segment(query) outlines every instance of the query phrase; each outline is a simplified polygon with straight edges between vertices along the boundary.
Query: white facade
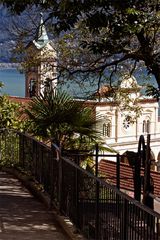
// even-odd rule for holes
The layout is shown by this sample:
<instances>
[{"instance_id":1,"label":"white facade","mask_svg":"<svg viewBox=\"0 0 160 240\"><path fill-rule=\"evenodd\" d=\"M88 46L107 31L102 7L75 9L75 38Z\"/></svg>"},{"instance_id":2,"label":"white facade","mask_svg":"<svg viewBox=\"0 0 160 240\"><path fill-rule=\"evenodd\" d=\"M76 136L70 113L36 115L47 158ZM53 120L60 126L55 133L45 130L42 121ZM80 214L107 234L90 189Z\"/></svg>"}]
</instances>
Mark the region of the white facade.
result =
<instances>
[{"instance_id":1,"label":"white facade","mask_svg":"<svg viewBox=\"0 0 160 240\"><path fill-rule=\"evenodd\" d=\"M96 113L102 117L102 121L98 124L97 128L102 132L103 138L107 145L108 145L117 151L122 155L127 151L131 151L138 152L138 143L140 135L147 136L148 132L151 136L151 148L154 159L158 161L160 157L160 123L158 120L158 111L159 105L157 100L149 97L141 96L139 91L135 93L133 91L133 86L130 81L130 78L123 79L120 86L127 91L127 95L131 97L131 99L137 99L138 101L137 105L141 108L141 114L134 122L130 122L130 119L127 119L127 110L126 112L122 112L120 107L111 99L104 98L103 96L101 102L96 102ZM128 115L130 116L134 115L134 112L130 112ZM136 83L133 76L134 84ZM136 86L140 89L138 85Z\"/></svg>"}]
</instances>

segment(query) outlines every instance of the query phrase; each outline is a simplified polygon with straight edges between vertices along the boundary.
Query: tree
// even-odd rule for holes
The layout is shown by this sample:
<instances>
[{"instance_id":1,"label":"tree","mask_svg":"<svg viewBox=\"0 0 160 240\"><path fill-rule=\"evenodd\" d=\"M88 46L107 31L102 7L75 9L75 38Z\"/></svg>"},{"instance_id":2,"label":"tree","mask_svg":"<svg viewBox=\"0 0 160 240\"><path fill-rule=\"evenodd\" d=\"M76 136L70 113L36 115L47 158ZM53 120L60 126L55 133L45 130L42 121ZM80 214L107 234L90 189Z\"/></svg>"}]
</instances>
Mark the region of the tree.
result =
<instances>
[{"instance_id":1,"label":"tree","mask_svg":"<svg viewBox=\"0 0 160 240\"><path fill-rule=\"evenodd\" d=\"M7 96L3 95L4 96L0 96L0 128L2 129L6 128L22 130L23 128L23 123L19 117L19 112L21 105L17 103L15 103L9 100L9 98Z\"/></svg>"},{"instance_id":2,"label":"tree","mask_svg":"<svg viewBox=\"0 0 160 240\"><path fill-rule=\"evenodd\" d=\"M160 52L159 48L160 36L160 4L159 0L131 0L123 1L117 0L113 1L99 0L91 1L93 0L77 1L66 0L58 1L39 1L35 0L33 1L27 0L22 3L18 1L6 0L1 2L3 3L13 11L19 14L27 7L32 5L36 5L49 12L47 20L54 18L52 25L58 33L75 29L81 21L81 26L89 32L93 38L86 39L82 38L81 45L84 48L92 52L96 57L88 65L84 64L76 68L74 72L81 71L90 71L99 72L100 75L106 74L106 69L111 68L112 72L118 71L122 65L127 64L130 68L131 74L139 63L144 64L149 74L153 74L157 81L159 88L160 86Z\"/></svg>"},{"instance_id":3,"label":"tree","mask_svg":"<svg viewBox=\"0 0 160 240\"><path fill-rule=\"evenodd\" d=\"M94 126L96 122L95 117L93 114L92 109L85 107L83 102L77 102L72 99L67 93L57 90L57 91L50 90L49 92L44 95L34 97L29 104L29 105L25 112L29 118L29 130L36 135L44 138L42 139L48 139L57 144L63 146L68 146L69 142L73 146L78 147L84 143L91 141L95 144L96 138L98 141L98 133L94 130L93 126Z\"/></svg>"}]
</instances>

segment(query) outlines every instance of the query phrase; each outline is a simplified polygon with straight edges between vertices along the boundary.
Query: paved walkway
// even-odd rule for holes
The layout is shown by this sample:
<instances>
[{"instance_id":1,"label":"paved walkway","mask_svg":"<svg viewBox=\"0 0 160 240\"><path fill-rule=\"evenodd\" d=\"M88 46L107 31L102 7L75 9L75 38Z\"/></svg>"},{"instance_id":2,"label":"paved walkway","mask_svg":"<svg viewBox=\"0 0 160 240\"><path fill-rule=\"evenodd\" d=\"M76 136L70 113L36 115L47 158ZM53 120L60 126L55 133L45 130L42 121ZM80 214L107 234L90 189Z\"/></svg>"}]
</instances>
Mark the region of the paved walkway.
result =
<instances>
[{"instance_id":1,"label":"paved walkway","mask_svg":"<svg viewBox=\"0 0 160 240\"><path fill-rule=\"evenodd\" d=\"M69 240L68 236L65 235L59 227L57 223L54 221L52 213L47 210L43 204L38 201L23 187L19 181L10 175L6 173L0 172L0 240L33 240L31 239L38 240Z\"/></svg>"}]
</instances>

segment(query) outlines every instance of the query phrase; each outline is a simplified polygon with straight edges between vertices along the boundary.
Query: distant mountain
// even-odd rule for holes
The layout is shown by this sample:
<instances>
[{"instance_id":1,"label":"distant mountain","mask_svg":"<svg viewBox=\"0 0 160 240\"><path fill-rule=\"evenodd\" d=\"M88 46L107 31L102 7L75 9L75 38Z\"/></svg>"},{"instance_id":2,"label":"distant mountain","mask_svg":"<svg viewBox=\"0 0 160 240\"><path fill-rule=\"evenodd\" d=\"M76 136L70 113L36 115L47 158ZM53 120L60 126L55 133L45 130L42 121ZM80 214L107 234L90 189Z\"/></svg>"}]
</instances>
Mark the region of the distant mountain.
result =
<instances>
[{"instance_id":1,"label":"distant mountain","mask_svg":"<svg viewBox=\"0 0 160 240\"><path fill-rule=\"evenodd\" d=\"M19 33L23 30L25 37L26 44L35 37L39 23L40 19L40 14L41 10L34 6L30 9L28 9L18 16L14 16L10 14L8 10L1 4L0 5L0 62L2 62L6 63L11 62L12 55L12 51L16 44L17 36L19 36L18 31Z\"/></svg>"},{"instance_id":2,"label":"distant mountain","mask_svg":"<svg viewBox=\"0 0 160 240\"><path fill-rule=\"evenodd\" d=\"M10 62L11 56L11 51L15 45L15 42L8 30L10 19L11 21L11 15L10 17L6 9L1 4L0 6L0 33L1 31L0 38L0 62Z\"/></svg>"}]
</instances>

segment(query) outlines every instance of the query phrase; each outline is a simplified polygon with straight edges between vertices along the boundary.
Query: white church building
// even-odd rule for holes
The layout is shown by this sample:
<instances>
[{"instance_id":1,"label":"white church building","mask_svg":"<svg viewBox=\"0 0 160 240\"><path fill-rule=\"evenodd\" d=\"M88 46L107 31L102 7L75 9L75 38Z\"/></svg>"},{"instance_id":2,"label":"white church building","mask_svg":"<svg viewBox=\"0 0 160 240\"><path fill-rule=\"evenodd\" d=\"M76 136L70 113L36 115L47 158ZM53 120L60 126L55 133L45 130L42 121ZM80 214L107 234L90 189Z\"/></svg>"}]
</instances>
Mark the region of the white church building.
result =
<instances>
[{"instance_id":1,"label":"white church building","mask_svg":"<svg viewBox=\"0 0 160 240\"><path fill-rule=\"evenodd\" d=\"M95 108L95 112L102 118L101 122L98 125L97 130L100 130L102 132L103 138L107 146L110 146L122 155L127 151L131 151L138 152L138 144L139 138L142 134L146 138L147 134L150 134L151 138L151 149L152 157L155 161L160 163L160 125L158 113L159 105L157 99L145 96L140 93L141 86L138 85L136 80L134 76L130 76L124 75L120 82L120 88L122 92L125 92L130 100L130 102L126 103L120 101L118 105L112 97L106 97L105 94L108 90L107 86L103 87L99 90L100 100L89 102L89 104L93 104ZM134 104L135 100L140 111L140 115L132 121L132 117L134 117L134 111L122 111L123 104ZM157 167L159 169L158 164ZM123 99L120 100L123 101Z\"/></svg>"},{"instance_id":2,"label":"white church building","mask_svg":"<svg viewBox=\"0 0 160 240\"><path fill-rule=\"evenodd\" d=\"M160 123L158 120L158 113L159 105L157 100L153 98L144 96L140 92L141 86L138 85L134 76L125 76L121 80L120 89L127 94L130 101L128 104L134 105L136 100L136 105L140 108L141 112L138 118L136 118L134 122L130 120L134 116L134 112L127 113L127 110L122 111L119 105L123 105L123 99L119 104L111 97L106 97L105 92L108 91L108 87L102 87L99 91L100 101L97 99L88 101L87 104L94 107L96 114L101 115L102 119L98 126L98 127L102 133L106 145L111 147L121 154L123 154L127 151L133 151L137 152L138 146L138 141L141 134L145 136L149 133L151 136L151 144L152 156L155 161L160 163ZM42 15L41 17L41 22L36 37L27 47L28 56L38 56L39 62L36 66L28 68L26 72L26 97L32 97L45 91L48 86L56 87L57 83L56 74L57 69L56 62L57 55L53 45L49 39L44 25Z\"/></svg>"}]
</instances>

